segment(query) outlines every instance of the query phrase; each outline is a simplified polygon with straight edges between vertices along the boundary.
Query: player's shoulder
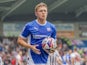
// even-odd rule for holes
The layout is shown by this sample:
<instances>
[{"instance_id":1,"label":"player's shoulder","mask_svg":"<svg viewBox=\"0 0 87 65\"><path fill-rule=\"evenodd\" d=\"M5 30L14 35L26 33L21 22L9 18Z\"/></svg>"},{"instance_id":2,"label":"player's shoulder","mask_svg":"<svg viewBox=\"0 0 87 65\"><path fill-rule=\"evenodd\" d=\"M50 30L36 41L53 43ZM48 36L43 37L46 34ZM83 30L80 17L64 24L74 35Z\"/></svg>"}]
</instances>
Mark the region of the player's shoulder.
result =
<instances>
[{"instance_id":1,"label":"player's shoulder","mask_svg":"<svg viewBox=\"0 0 87 65\"><path fill-rule=\"evenodd\" d=\"M27 26L33 26L31 25L35 24L35 20L31 21L29 21L24 25Z\"/></svg>"},{"instance_id":2,"label":"player's shoulder","mask_svg":"<svg viewBox=\"0 0 87 65\"><path fill-rule=\"evenodd\" d=\"M51 26L51 27L55 27L56 26L52 23L48 21L47 20L47 24Z\"/></svg>"},{"instance_id":3,"label":"player's shoulder","mask_svg":"<svg viewBox=\"0 0 87 65\"><path fill-rule=\"evenodd\" d=\"M48 21L47 25L49 25L49 27L54 31L52 32L56 31L56 26L52 23Z\"/></svg>"}]
</instances>

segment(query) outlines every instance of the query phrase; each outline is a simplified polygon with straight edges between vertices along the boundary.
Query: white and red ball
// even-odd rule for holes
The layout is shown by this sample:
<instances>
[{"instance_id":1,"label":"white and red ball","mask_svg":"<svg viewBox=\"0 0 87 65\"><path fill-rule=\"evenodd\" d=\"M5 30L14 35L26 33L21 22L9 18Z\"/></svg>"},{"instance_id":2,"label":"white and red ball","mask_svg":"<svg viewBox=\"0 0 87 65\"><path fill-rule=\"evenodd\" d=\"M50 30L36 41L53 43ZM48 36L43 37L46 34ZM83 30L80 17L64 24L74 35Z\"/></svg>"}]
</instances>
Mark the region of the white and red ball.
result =
<instances>
[{"instance_id":1,"label":"white and red ball","mask_svg":"<svg viewBox=\"0 0 87 65\"><path fill-rule=\"evenodd\" d=\"M44 50L48 52L55 51L56 47L57 47L56 42L56 40L55 39L51 37L46 37L48 38L43 39L42 43L42 47Z\"/></svg>"}]
</instances>

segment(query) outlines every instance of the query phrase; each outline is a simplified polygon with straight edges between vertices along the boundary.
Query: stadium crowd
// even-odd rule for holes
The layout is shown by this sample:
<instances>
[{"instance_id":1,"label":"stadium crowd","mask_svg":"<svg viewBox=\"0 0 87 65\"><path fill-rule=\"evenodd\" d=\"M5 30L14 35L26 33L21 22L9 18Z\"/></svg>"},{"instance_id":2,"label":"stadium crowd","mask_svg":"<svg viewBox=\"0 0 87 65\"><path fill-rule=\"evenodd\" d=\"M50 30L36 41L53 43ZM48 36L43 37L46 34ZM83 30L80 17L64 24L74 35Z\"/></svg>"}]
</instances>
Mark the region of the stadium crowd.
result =
<instances>
[{"instance_id":1,"label":"stadium crowd","mask_svg":"<svg viewBox=\"0 0 87 65\"><path fill-rule=\"evenodd\" d=\"M27 49L22 47L17 44L17 37L0 37L0 65L26 65L27 63L27 59L26 61L27 57ZM73 45L69 46L68 46L66 42L65 42L59 38L58 39L58 43L57 41L58 45L57 49L59 54L61 58L61 64L57 64L60 65L87 65L87 51L86 51L83 49L75 47L70 47Z\"/></svg>"},{"instance_id":2,"label":"stadium crowd","mask_svg":"<svg viewBox=\"0 0 87 65\"><path fill-rule=\"evenodd\" d=\"M0 63L2 63L0 65L22 65L26 65L26 61L27 51L26 49L22 47L17 44L17 38L15 37L1 37L0 40L0 57L2 58L2 62L0 59ZM18 63L19 63L20 64L18 64Z\"/></svg>"}]
</instances>

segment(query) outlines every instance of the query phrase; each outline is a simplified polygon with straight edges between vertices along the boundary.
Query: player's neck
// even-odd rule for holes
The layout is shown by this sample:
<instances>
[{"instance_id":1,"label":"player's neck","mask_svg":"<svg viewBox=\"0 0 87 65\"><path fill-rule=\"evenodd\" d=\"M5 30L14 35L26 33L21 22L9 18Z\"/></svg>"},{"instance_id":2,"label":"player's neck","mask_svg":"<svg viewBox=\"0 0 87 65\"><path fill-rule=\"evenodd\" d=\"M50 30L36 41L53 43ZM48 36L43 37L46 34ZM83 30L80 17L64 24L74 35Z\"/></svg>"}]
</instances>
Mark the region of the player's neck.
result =
<instances>
[{"instance_id":1,"label":"player's neck","mask_svg":"<svg viewBox=\"0 0 87 65\"><path fill-rule=\"evenodd\" d=\"M47 23L46 22L46 20L41 19L37 19L38 23L43 24Z\"/></svg>"}]
</instances>

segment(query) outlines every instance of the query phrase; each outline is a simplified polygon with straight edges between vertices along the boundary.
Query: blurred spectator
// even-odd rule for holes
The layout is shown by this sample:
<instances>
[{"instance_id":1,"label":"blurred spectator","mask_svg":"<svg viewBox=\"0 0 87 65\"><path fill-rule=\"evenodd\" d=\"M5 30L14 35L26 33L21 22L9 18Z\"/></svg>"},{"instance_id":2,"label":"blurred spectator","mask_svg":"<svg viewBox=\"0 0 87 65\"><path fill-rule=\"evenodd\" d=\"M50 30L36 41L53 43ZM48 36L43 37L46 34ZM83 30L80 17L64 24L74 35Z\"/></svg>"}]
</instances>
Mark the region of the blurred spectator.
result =
<instances>
[{"instance_id":1,"label":"blurred spectator","mask_svg":"<svg viewBox=\"0 0 87 65\"><path fill-rule=\"evenodd\" d=\"M22 55L22 51L19 50L17 55L16 58L16 65L23 65L23 60Z\"/></svg>"},{"instance_id":2,"label":"blurred spectator","mask_svg":"<svg viewBox=\"0 0 87 65\"><path fill-rule=\"evenodd\" d=\"M73 53L71 55L73 62L73 64L77 65L81 65L81 57L77 50L77 48L74 48Z\"/></svg>"},{"instance_id":3,"label":"blurred spectator","mask_svg":"<svg viewBox=\"0 0 87 65\"><path fill-rule=\"evenodd\" d=\"M2 57L0 57L0 65L3 65Z\"/></svg>"}]
</instances>

